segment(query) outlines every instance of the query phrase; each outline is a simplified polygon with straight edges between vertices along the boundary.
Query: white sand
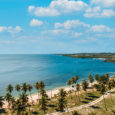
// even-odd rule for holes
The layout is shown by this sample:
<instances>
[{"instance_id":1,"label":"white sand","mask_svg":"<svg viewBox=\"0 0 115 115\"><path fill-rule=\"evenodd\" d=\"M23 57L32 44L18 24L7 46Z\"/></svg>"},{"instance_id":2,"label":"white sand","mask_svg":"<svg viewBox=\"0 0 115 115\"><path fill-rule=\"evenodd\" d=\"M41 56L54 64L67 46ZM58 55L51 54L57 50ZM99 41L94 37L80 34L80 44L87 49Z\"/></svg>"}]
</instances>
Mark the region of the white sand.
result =
<instances>
[{"instance_id":1,"label":"white sand","mask_svg":"<svg viewBox=\"0 0 115 115\"><path fill-rule=\"evenodd\" d=\"M49 98L53 97L60 92L58 91L63 88L64 90L68 92L68 91L73 90L75 90L75 88L74 88L71 86L72 87L66 86L63 87L55 88L51 90L46 91L47 94ZM38 101L38 99L42 98L40 96L40 94L36 93L34 94L30 95L32 96L28 95L29 100L30 104L32 101L35 103L39 102ZM8 104L5 100L4 103L3 108L7 108ZM94 81L92 85L97 83L95 82ZM89 82L89 87L91 87L91 85ZM39 94L39 98L38 97ZM81 91L80 90L80 92L81 92Z\"/></svg>"}]
</instances>

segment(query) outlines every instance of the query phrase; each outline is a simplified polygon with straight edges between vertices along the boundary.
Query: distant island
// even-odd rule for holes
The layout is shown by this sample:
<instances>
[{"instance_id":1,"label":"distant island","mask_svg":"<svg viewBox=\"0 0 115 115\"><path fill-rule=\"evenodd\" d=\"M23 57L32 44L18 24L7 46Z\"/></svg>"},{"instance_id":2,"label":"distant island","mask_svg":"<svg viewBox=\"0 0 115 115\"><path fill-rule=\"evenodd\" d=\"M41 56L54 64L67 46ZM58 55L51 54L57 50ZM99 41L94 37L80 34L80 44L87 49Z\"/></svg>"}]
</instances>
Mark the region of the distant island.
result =
<instances>
[{"instance_id":1,"label":"distant island","mask_svg":"<svg viewBox=\"0 0 115 115\"><path fill-rule=\"evenodd\" d=\"M106 62L111 62L115 63L115 53L78 53L74 54L60 54L63 56L68 56L74 58L101 58Z\"/></svg>"}]
</instances>

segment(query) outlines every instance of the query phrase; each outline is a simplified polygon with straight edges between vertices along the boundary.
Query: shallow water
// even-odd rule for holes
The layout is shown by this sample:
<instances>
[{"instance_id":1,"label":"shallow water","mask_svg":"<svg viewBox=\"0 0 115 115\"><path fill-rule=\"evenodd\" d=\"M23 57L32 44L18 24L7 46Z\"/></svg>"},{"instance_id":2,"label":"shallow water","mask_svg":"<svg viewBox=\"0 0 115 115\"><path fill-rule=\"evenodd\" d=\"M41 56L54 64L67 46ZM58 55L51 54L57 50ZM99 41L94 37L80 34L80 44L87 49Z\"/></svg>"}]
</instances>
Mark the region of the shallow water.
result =
<instances>
[{"instance_id":1,"label":"shallow water","mask_svg":"<svg viewBox=\"0 0 115 115\"><path fill-rule=\"evenodd\" d=\"M32 84L33 86L35 82L43 80L45 82L47 90L48 89L66 85L67 80L73 76L76 75L78 75L80 80L78 81L80 81L83 79L87 79L89 74L93 74L91 75L98 74L102 75L110 72L114 72L115 70L115 63L107 63L102 60L92 59L87 59L75 58L67 57L59 55L0 55L0 95L4 95L7 85L11 83L12 84L14 85L18 83L19 84L26 82ZM35 91L36 90L32 91L35 92Z\"/></svg>"}]
</instances>

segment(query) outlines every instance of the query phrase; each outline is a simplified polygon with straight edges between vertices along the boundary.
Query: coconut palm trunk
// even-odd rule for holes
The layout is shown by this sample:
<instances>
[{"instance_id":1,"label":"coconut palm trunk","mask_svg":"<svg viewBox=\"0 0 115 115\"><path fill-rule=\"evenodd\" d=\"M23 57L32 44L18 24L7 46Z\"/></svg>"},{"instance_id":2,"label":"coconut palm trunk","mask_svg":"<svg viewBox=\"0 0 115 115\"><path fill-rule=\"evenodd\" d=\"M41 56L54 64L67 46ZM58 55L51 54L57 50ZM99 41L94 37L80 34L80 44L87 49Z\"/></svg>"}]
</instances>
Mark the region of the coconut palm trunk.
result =
<instances>
[{"instance_id":1,"label":"coconut palm trunk","mask_svg":"<svg viewBox=\"0 0 115 115\"><path fill-rule=\"evenodd\" d=\"M78 90L78 95L79 101L80 103L80 99L79 92Z\"/></svg>"},{"instance_id":2,"label":"coconut palm trunk","mask_svg":"<svg viewBox=\"0 0 115 115\"><path fill-rule=\"evenodd\" d=\"M33 100L32 95L30 90L30 95L32 104L33 104Z\"/></svg>"}]
</instances>

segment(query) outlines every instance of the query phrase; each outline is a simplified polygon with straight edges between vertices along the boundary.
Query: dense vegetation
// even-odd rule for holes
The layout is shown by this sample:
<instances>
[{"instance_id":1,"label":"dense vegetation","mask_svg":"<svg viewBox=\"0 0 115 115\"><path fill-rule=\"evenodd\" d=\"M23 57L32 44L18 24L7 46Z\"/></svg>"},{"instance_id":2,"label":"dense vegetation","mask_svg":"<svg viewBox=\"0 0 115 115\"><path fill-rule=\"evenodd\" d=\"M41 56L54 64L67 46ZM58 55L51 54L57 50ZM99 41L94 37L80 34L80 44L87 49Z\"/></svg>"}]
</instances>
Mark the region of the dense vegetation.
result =
<instances>
[{"instance_id":1,"label":"dense vegetation","mask_svg":"<svg viewBox=\"0 0 115 115\"><path fill-rule=\"evenodd\" d=\"M48 96L45 90L45 85L43 81L37 82L36 82L34 86L31 85L26 83L14 85L13 87L10 83L6 89L7 92L5 97L1 96L0 99L0 113L4 114L21 115L43 115L48 113L57 112L55 111L65 114L65 109L67 113L71 115L80 115L80 113L76 111L69 112L69 109L75 107L85 104L89 103L98 98L102 95L103 97L103 103L100 105L105 109L103 110L108 111L108 109L107 104L105 100L104 93L109 90L110 90L115 87L115 82L114 78L109 78L109 74L103 75L105 76L100 76L96 74L95 77L96 84L95 82L94 84L94 77L91 75L88 76L89 80L89 82L84 79L84 81L83 79L80 85L78 81L79 79L79 77L77 75L73 77L67 81L67 84L70 88L69 92L64 89L60 89L58 93L53 97L48 97ZM36 89L38 92L38 98L35 102L31 94L31 92L33 88L37 88ZM12 93L15 89L18 93L20 95L16 98L13 97ZM113 100L114 100L110 92L110 96L111 104L113 104ZM8 108L3 108L3 106L5 103L6 100L8 104L7 107ZM90 115L96 115L94 113L90 113ZM29 97L31 97L31 101L29 101ZM90 82L90 86L89 84Z\"/></svg>"},{"instance_id":2,"label":"dense vegetation","mask_svg":"<svg viewBox=\"0 0 115 115\"><path fill-rule=\"evenodd\" d=\"M115 53L78 53L76 54L62 54L62 56L68 56L74 58L104 58L104 61L107 62L111 62L115 63Z\"/></svg>"}]
</instances>

